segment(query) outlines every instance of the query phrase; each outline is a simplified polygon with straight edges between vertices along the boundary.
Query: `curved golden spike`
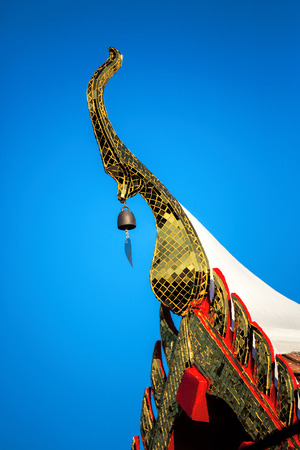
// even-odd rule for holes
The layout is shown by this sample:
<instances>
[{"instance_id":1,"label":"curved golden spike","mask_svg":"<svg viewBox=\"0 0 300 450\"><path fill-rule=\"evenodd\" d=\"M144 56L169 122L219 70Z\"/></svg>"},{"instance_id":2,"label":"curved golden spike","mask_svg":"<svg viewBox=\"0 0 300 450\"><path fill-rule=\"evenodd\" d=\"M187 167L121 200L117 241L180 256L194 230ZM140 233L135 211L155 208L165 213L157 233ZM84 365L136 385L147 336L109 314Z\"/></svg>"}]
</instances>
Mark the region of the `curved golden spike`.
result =
<instances>
[{"instance_id":1,"label":"curved golden spike","mask_svg":"<svg viewBox=\"0 0 300 450\"><path fill-rule=\"evenodd\" d=\"M120 140L113 129L108 117L104 104L103 91L108 81L121 66L122 62L122 56L119 51L111 47L109 50L110 56L106 62L95 72L88 85L87 94L88 105L95 134L99 147L105 171L115 179L118 185L118 199L123 203L129 198L140 193L150 206L155 217L157 232L157 237L150 275L151 287L156 297L173 312L180 315L186 315L189 305L203 300L207 295L209 284L209 266L207 258L197 235L191 223L179 203L164 186L126 147Z\"/></svg>"}]
</instances>

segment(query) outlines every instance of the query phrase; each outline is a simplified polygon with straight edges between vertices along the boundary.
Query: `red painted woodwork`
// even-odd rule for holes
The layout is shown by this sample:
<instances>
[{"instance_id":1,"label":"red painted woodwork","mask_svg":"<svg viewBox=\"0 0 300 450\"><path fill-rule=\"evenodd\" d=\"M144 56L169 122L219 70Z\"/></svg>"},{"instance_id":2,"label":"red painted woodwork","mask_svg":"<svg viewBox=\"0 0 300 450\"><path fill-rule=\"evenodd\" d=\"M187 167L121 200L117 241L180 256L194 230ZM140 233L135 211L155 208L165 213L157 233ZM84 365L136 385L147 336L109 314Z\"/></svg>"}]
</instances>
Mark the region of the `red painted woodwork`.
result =
<instances>
[{"instance_id":1,"label":"red painted woodwork","mask_svg":"<svg viewBox=\"0 0 300 450\"><path fill-rule=\"evenodd\" d=\"M168 449L169 450L175 450L174 441L174 433L173 431L169 442Z\"/></svg>"},{"instance_id":2,"label":"red painted woodwork","mask_svg":"<svg viewBox=\"0 0 300 450\"><path fill-rule=\"evenodd\" d=\"M135 445L135 450L140 450L139 440L139 436L137 434L135 437L134 435L133 441Z\"/></svg>"},{"instance_id":3,"label":"red painted woodwork","mask_svg":"<svg viewBox=\"0 0 300 450\"><path fill-rule=\"evenodd\" d=\"M244 441L238 448L238 450L242 450L242 449L250 447L252 444L253 446L253 441Z\"/></svg>"},{"instance_id":4,"label":"red painted woodwork","mask_svg":"<svg viewBox=\"0 0 300 450\"><path fill-rule=\"evenodd\" d=\"M210 383L199 371L194 365L193 367L185 370L177 393L177 401L181 407L192 420L209 423L209 415L207 405L207 392Z\"/></svg>"}]
</instances>

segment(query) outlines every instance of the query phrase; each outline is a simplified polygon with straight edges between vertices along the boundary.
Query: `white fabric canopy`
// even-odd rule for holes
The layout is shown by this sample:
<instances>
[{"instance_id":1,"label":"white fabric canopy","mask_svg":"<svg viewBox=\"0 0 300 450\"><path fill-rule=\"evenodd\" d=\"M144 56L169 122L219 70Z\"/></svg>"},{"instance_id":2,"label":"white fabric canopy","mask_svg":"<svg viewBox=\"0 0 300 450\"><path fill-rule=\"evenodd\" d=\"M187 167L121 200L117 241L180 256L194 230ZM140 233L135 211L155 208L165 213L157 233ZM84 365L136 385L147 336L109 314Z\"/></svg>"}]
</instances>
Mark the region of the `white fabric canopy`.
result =
<instances>
[{"instance_id":1,"label":"white fabric canopy","mask_svg":"<svg viewBox=\"0 0 300 450\"><path fill-rule=\"evenodd\" d=\"M277 292L253 274L233 257L205 228L204 226L183 207L185 211L196 231L208 258L211 269L215 268L219 268L224 275L231 293L236 293L243 301L247 307L253 321L257 322L269 337L274 347L275 353L289 353L295 351L300 351L300 305Z\"/></svg>"}]
</instances>

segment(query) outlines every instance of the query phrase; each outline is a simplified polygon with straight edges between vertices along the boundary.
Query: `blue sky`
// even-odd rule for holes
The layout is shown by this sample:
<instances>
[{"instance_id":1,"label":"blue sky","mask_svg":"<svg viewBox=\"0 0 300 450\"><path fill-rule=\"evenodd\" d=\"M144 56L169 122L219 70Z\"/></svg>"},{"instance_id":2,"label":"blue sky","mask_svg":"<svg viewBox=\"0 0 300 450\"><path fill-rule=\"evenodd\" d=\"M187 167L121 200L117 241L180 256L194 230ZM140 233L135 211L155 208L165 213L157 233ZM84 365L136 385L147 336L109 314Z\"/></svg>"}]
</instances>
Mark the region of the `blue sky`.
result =
<instances>
[{"instance_id":1,"label":"blue sky","mask_svg":"<svg viewBox=\"0 0 300 450\"><path fill-rule=\"evenodd\" d=\"M108 114L118 135L131 150L237 259L276 290L298 302L299 238L299 82L300 6L298 0L286 2L276 0L153 2L12 1L1 6L2 61L1 78L1 234L0 387L0 447L7 450L47 450L116 449L130 448L132 436L139 433L140 408L144 389L150 383L149 376L153 345L159 337L158 316L159 305L150 288L149 273L155 242L155 226L151 211L139 195L128 202L137 219L137 229L131 232L134 268L130 267L124 255L124 234L116 229L116 221L120 206L116 198L116 184L103 170L86 103L86 87L93 72L108 58L108 46L116 46L124 56L123 66L106 87L105 98Z\"/></svg>"}]
</instances>

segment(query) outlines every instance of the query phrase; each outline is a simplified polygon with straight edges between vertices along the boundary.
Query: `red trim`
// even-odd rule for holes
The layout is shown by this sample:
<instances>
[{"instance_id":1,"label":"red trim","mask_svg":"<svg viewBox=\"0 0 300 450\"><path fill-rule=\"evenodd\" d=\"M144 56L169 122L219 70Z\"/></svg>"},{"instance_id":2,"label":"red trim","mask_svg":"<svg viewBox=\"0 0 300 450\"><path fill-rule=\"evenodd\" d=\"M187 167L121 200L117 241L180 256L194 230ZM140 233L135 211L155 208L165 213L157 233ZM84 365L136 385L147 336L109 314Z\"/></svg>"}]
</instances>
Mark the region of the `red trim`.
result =
<instances>
[{"instance_id":1,"label":"red trim","mask_svg":"<svg viewBox=\"0 0 300 450\"><path fill-rule=\"evenodd\" d=\"M135 444L136 448L136 450L140 450L140 446L139 437L137 434L135 437L134 435L133 442Z\"/></svg>"},{"instance_id":2,"label":"red trim","mask_svg":"<svg viewBox=\"0 0 300 450\"><path fill-rule=\"evenodd\" d=\"M213 268L213 270L221 279L225 287L227 294L228 300L230 300L230 293L228 285L224 275L223 274L220 269L216 268Z\"/></svg>"},{"instance_id":3,"label":"red trim","mask_svg":"<svg viewBox=\"0 0 300 450\"><path fill-rule=\"evenodd\" d=\"M288 371L291 377L294 389L294 392L297 392L297 381L294 374L289 366L282 356L283 355L276 354L276 358L277 358L284 364ZM297 416L297 403L295 400L294 404L293 419L293 424L297 423L299 420ZM300 443L300 436L294 435L296 436L293 436L297 443Z\"/></svg>"},{"instance_id":4,"label":"red trim","mask_svg":"<svg viewBox=\"0 0 300 450\"><path fill-rule=\"evenodd\" d=\"M213 271L222 281L226 290L229 310L226 334L224 338L212 332L213 327L207 318L208 312L202 302L200 312L198 308L193 308L194 312L201 321L214 340L218 339L223 348L223 352L227 355L228 359L238 372L240 376L248 387L254 396L259 402L273 422L277 429L281 429L282 425L277 416L275 408L276 389L274 383L274 369L273 369L275 358L274 350L271 340L261 327L254 321L252 322L251 316L245 304L239 296L235 293L232 293L244 309L248 318L250 327L256 328L261 333L270 349L271 357L271 378L270 395L265 395L256 388L253 388L251 384L255 384L253 377L253 363L252 352L250 349L247 367L241 364L235 359L231 349L233 343L234 335L231 329L231 302L234 309L234 304L231 298L229 289L225 277L219 268L213 268ZM296 379L291 369L280 355L276 355L286 366L291 376L295 392L297 390L297 384ZM294 422L297 422L297 416L294 410ZM244 447L249 446L251 442L244 442ZM209 301L208 296L205 300Z\"/></svg>"},{"instance_id":5,"label":"red trim","mask_svg":"<svg viewBox=\"0 0 300 450\"><path fill-rule=\"evenodd\" d=\"M147 404L148 406L152 421L155 421L154 413L153 412L151 398L151 394L152 390L151 387L147 387L145 391Z\"/></svg>"},{"instance_id":6,"label":"red trim","mask_svg":"<svg viewBox=\"0 0 300 450\"><path fill-rule=\"evenodd\" d=\"M253 445L255 443L252 441L245 441L243 442L242 442L240 446L239 445L238 450L243 450L241 449L247 448Z\"/></svg>"},{"instance_id":7,"label":"red trim","mask_svg":"<svg viewBox=\"0 0 300 450\"><path fill-rule=\"evenodd\" d=\"M174 435L174 431L173 431L171 436L170 439L169 443L168 448L167 450L175 450Z\"/></svg>"},{"instance_id":8,"label":"red trim","mask_svg":"<svg viewBox=\"0 0 300 450\"><path fill-rule=\"evenodd\" d=\"M292 378L294 390L297 391L297 382L294 374L291 369L286 362L282 356L283 355L277 354L276 355L276 356L286 367L288 371Z\"/></svg>"},{"instance_id":9,"label":"red trim","mask_svg":"<svg viewBox=\"0 0 300 450\"><path fill-rule=\"evenodd\" d=\"M235 369L239 374L241 378L250 390L254 396L259 402L261 404L268 415L278 429L282 429L282 425L277 417L276 413L272 408L270 403L268 397L264 396L261 392L254 388L251 384L254 384L254 382L249 376L250 381L245 375L245 374L249 375L244 371L242 372L239 367L237 362L232 354L230 350L223 341L222 338L212 332L212 325L208 324L206 318L201 316L197 310L195 313L206 329L211 336L216 342L217 338L220 342L218 344L223 347L222 349L227 358Z\"/></svg>"},{"instance_id":10,"label":"red trim","mask_svg":"<svg viewBox=\"0 0 300 450\"><path fill-rule=\"evenodd\" d=\"M221 270L217 268L213 268L213 272L220 278L224 285L226 291L228 303L228 307L229 311L227 324L226 329L225 337L224 339L226 343L227 343L229 347L232 347L233 339L233 333L231 330L231 318L232 320L231 313L231 297L228 285L225 277Z\"/></svg>"},{"instance_id":11,"label":"red trim","mask_svg":"<svg viewBox=\"0 0 300 450\"><path fill-rule=\"evenodd\" d=\"M238 294L234 293L230 294L238 299L237 300L241 303L241 304L245 310L247 316L250 324L251 324L252 321L251 316L245 304L239 296Z\"/></svg>"},{"instance_id":12,"label":"red trim","mask_svg":"<svg viewBox=\"0 0 300 450\"><path fill-rule=\"evenodd\" d=\"M252 326L256 328L261 332L263 336L266 340L268 345L269 345L271 353L271 361L274 362L275 358L275 356L273 346L269 338L262 328L254 321L251 324Z\"/></svg>"},{"instance_id":13,"label":"red trim","mask_svg":"<svg viewBox=\"0 0 300 450\"><path fill-rule=\"evenodd\" d=\"M239 295L234 292L234 293L231 294L231 297L233 297L233 295L240 304L244 310L246 314L249 323L250 331L252 322L251 316L245 304L239 296ZM253 365L252 352L250 348L248 359L245 365L243 365L244 368L250 376L252 376L253 370ZM233 343L234 341L236 336L236 332L234 332L233 335ZM251 333L250 336L251 338Z\"/></svg>"},{"instance_id":14,"label":"red trim","mask_svg":"<svg viewBox=\"0 0 300 450\"><path fill-rule=\"evenodd\" d=\"M198 309L206 316L208 316L209 310L211 304L210 303L209 296L206 296L203 300L193 307L194 309L194 307Z\"/></svg>"}]
</instances>

